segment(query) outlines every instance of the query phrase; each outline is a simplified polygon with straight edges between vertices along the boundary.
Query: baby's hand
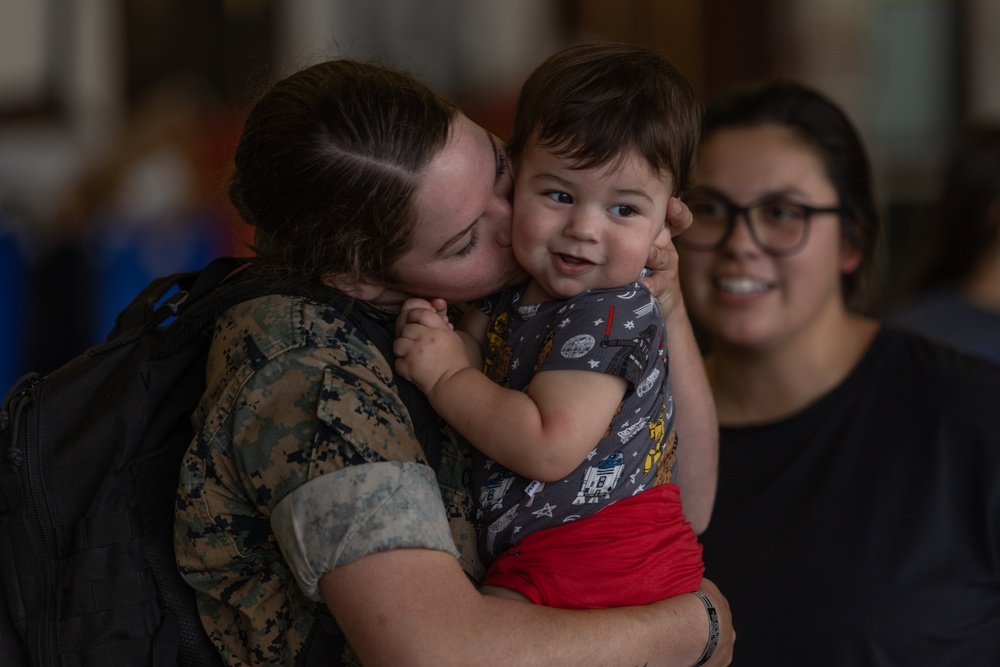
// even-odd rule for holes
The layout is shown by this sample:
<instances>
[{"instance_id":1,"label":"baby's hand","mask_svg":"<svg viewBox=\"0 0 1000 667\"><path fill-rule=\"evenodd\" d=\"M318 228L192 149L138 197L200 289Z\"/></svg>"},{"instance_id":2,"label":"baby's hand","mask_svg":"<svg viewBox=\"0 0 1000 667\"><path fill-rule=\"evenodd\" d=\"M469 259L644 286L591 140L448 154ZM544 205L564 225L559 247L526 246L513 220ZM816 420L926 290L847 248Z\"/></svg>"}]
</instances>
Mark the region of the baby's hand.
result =
<instances>
[{"instance_id":1,"label":"baby's hand","mask_svg":"<svg viewBox=\"0 0 1000 667\"><path fill-rule=\"evenodd\" d=\"M447 311L447 301L443 299L437 298L427 300L420 298L410 298L405 301L397 317L395 331L396 337L400 336L403 329L407 324L415 320L414 313L423 310L429 310L435 312L439 317L442 324L449 329L453 329L453 325L449 321Z\"/></svg>"},{"instance_id":2,"label":"baby's hand","mask_svg":"<svg viewBox=\"0 0 1000 667\"><path fill-rule=\"evenodd\" d=\"M452 375L462 369L470 367L463 340L450 324L443 322L438 311L423 306L409 309L405 323L394 343L393 350L396 357L395 366L397 373L412 382L427 395L441 379Z\"/></svg>"}]
</instances>

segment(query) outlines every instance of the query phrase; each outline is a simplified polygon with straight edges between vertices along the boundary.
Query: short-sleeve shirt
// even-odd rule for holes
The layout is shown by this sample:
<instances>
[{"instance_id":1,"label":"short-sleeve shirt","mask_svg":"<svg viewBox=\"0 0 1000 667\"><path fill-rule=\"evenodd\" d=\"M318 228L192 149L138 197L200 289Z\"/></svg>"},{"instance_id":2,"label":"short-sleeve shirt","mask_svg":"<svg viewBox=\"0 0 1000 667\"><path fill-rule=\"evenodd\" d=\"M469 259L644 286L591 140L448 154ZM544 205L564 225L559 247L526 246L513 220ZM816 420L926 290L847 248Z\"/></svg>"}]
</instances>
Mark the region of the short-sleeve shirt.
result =
<instances>
[{"instance_id":1,"label":"short-sleeve shirt","mask_svg":"<svg viewBox=\"0 0 1000 667\"><path fill-rule=\"evenodd\" d=\"M443 421L441 462L436 477L427 464L408 413L397 392L390 363L332 307L301 298L270 296L245 302L224 313L217 322L208 360L206 391L193 418L196 435L182 463L174 541L182 577L196 589L201 620L228 665L293 665L322 607L315 590L305 591L297 582L298 573L283 552L295 546L289 521L280 518L291 500L325 531L306 531L304 551L332 567L390 547L428 547L457 552L460 564L472 580L482 578L472 523L473 504L467 488L469 465L467 448ZM406 516L383 522L377 534L367 534L367 525L351 531L350 539L329 539L329 535L358 525L349 523L357 506L367 504L383 512L386 505ZM355 664L349 648L342 664Z\"/></svg>"},{"instance_id":2,"label":"short-sleeve shirt","mask_svg":"<svg viewBox=\"0 0 1000 667\"><path fill-rule=\"evenodd\" d=\"M473 492L476 496L480 554L487 563L525 536L540 529L589 516L618 499L629 497L658 483L669 481L676 467L673 406L663 321L657 302L643 284L638 282L619 288L588 291L567 300L548 301L529 306L519 305L524 286L477 303L490 317L484 356L484 373L501 386L524 392L536 372L559 370L581 370L614 374L629 382L625 395L606 433L578 468L561 480L542 484L520 476L478 452L473 455ZM672 459L664 467L657 464L664 453ZM658 467L667 472L657 479Z\"/></svg>"}]
</instances>

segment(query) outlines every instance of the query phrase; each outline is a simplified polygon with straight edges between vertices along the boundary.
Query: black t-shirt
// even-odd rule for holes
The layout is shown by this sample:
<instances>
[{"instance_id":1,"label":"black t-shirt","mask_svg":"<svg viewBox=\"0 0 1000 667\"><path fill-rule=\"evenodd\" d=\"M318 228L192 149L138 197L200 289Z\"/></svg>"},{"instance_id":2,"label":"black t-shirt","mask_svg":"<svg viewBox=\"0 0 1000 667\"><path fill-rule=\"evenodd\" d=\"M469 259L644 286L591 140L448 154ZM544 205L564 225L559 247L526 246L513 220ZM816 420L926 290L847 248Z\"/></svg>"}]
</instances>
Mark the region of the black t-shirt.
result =
<instances>
[{"instance_id":1,"label":"black t-shirt","mask_svg":"<svg viewBox=\"0 0 1000 667\"><path fill-rule=\"evenodd\" d=\"M702 538L707 575L729 599L737 632L734 667L820 667L1000 665L1000 368L964 357L912 335L884 327L857 368L841 385L792 418L761 426L722 429L719 490L711 525Z\"/></svg>"}]
</instances>

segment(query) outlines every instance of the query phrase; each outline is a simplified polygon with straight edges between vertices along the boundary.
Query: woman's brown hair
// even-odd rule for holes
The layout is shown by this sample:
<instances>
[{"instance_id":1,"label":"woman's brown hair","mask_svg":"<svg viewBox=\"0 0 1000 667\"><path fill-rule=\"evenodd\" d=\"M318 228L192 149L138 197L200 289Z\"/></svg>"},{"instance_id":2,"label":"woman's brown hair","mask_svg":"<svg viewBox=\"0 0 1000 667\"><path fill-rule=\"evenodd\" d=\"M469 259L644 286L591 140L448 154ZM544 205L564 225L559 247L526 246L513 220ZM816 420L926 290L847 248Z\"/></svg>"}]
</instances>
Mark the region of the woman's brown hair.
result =
<instances>
[{"instance_id":1,"label":"woman's brown hair","mask_svg":"<svg viewBox=\"0 0 1000 667\"><path fill-rule=\"evenodd\" d=\"M409 74L350 60L333 60L310 66L276 83L251 107L236 151L229 196L246 222L254 226L255 269L276 280L318 280L331 273L354 279L391 280L393 263L409 248L415 217L412 203L422 168L444 147L458 109Z\"/></svg>"}]
</instances>

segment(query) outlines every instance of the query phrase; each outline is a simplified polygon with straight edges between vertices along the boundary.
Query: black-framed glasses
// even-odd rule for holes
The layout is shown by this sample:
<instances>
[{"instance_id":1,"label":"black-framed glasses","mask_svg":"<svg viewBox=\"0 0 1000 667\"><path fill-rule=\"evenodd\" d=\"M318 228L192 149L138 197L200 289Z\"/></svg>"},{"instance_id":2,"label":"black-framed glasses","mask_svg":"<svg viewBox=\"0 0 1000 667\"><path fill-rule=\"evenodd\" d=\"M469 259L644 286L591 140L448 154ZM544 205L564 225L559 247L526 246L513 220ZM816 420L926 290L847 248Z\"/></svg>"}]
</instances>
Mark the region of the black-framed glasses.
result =
<instances>
[{"instance_id":1,"label":"black-framed glasses","mask_svg":"<svg viewBox=\"0 0 1000 667\"><path fill-rule=\"evenodd\" d=\"M808 239L810 217L816 214L833 213L843 215L847 212L842 206L816 207L793 202L777 197L770 196L742 207L736 205L726 197L718 193L693 193L683 198L692 213L693 221L689 228L676 238L676 242L683 247L694 250L715 251L723 247L735 228L738 215L742 214L754 242L766 253L779 256L794 254L802 248Z\"/></svg>"}]
</instances>

